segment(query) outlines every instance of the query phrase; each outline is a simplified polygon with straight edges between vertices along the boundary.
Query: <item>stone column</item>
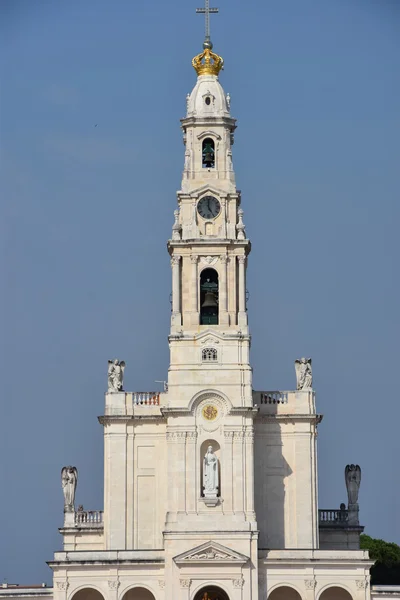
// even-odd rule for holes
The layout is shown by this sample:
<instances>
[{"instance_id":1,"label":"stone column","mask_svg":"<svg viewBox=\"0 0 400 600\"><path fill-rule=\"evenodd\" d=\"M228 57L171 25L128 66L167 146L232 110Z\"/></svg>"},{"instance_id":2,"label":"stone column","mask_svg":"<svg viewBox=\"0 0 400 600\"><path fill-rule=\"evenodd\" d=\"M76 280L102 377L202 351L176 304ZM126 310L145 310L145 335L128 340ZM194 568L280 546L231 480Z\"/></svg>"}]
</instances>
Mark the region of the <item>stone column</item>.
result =
<instances>
[{"instance_id":1,"label":"stone column","mask_svg":"<svg viewBox=\"0 0 400 600\"><path fill-rule=\"evenodd\" d=\"M191 324L197 326L199 323L199 318L198 295L198 288L199 284L198 279L198 255L191 255L190 259L192 266L192 272L191 276L192 282L192 295L191 318Z\"/></svg>"},{"instance_id":2,"label":"stone column","mask_svg":"<svg viewBox=\"0 0 400 600\"><path fill-rule=\"evenodd\" d=\"M246 515L248 520L255 523L256 519L254 504L254 430L253 426L249 426L246 428L245 437L246 483Z\"/></svg>"},{"instance_id":3,"label":"stone column","mask_svg":"<svg viewBox=\"0 0 400 600\"><path fill-rule=\"evenodd\" d=\"M234 482L233 473L233 441L234 431L224 431L224 451L223 455L224 467L222 471L222 493L224 500L224 512L233 512L233 486Z\"/></svg>"},{"instance_id":4,"label":"stone column","mask_svg":"<svg viewBox=\"0 0 400 600\"><path fill-rule=\"evenodd\" d=\"M181 294L180 285L180 262L181 256L177 255L173 255L171 258L172 274L172 309L171 326L179 327L182 323L181 315L180 298Z\"/></svg>"},{"instance_id":5,"label":"stone column","mask_svg":"<svg viewBox=\"0 0 400 600\"><path fill-rule=\"evenodd\" d=\"M118 579L114 579L112 580L108 580L108 587L109 593L108 600L117 600L118 598L118 593L119 583Z\"/></svg>"},{"instance_id":6,"label":"stone column","mask_svg":"<svg viewBox=\"0 0 400 600\"><path fill-rule=\"evenodd\" d=\"M167 425L167 431L166 435L167 443L167 476L168 484L167 488L168 492L167 501L167 505L166 524L176 522L177 498L177 489L175 485L175 467L177 459L176 453L177 447L175 435L177 434L173 431L170 431Z\"/></svg>"},{"instance_id":7,"label":"stone column","mask_svg":"<svg viewBox=\"0 0 400 600\"><path fill-rule=\"evenodd\" d=\"M176 459L175 475L174 480L169 482L169 485L173 485L176 489L176 502L177 512L186 513L186 492L185 494L187 469L186 468L186 441L187 431L175 431Z\"/></svg>"},{"instance_id":8,"label":"stone column","mask_svg":"<svg viewBox=\"0 0 400 600\"><path fill-rule=\"evenodd\" d=\"M221 265L220 271L219 294L219 324L225 325L229 325L229 316L227 310L227 292L228 294L227 285L227 265L228 257L225 255L221 255L219 260Z\"/></svg>"},{"instance_id":9,"label":"stone column","mask_svg":"<svg viewBox=\"0 0 400 600\"><path fill-rule=\"evenodd\" d=\"M238 325L247 326L246 300L246 285L245 270L246 256L238 256L239 270L239 278L238 301Z\"/></svg>"},{"instance_id":10,"label":"stone column","mask_svg":"<svg viewBox=\"0 0 400 600\"><path fill-rule=\"evenodd\" d=\"M190 592L191 580L189 579L180 579L181 597L180 595L181 600L189 600L190 596Z\"/></svg>"},{"instance_id":11,"label":"stone column","mask_svg":"<svg viewBox=\"0 0 400 600\"><path fill-rule=\"evenodd\" d=\"M54 598L57 600L67 600L67 596L69 585L68 581L56 581L54 587Z\"/></svg>"},{"instance_id":12,"label":"stone column","mask_svg":"<svg viewBox=\"0 0 400 600\"><path fill-rule=\"evenodd\" d=\"M235 431L233 439L233 472L235 475L233 482L233 509L235 513L244 513L244 494L245 490L243 489L244 473L243 446L243 431Z\"/></svg>"},{"instance_id":13,"label":"stone column","mask_svg":"<svg viewBox=\"0 0 400 600\"><path fill-rule=\"evenodd\" d=\"M314 600L315 596L315 590L317 583L315 577L316 576L311 575L306 579L305 578L304 583L306 591L306 600Z\"/></svg>"},{"instance_id":14,"label":"stone column","mask_svg":"<svg viewBox=\"0 0 400 600\"><path fill-rule=\"evenodd\" d=\"M187 513L196 513L196 502L199 495L199 487L198 482L196 479L197 475L196 462L197 435L196 431L188 431L186 439L187 447L187 468L186 491L187 500L186 501L186 509Z\"/></svg>"}]
</instances>

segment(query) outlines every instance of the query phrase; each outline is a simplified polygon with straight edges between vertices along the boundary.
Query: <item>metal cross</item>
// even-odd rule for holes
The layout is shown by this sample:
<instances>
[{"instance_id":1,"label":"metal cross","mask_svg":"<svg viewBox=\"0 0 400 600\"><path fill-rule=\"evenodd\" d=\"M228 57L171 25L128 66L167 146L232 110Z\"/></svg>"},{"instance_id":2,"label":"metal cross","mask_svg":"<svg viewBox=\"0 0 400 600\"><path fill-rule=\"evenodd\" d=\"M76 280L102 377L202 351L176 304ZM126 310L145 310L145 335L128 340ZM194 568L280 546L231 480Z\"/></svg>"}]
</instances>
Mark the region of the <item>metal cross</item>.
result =
<instances>
[{"instance_id":1,"label":"metal cross","mask_svg":"<svg viewBox=\"0 0 400 600\"><path fill-rule=\"evenodd\" d=\"M210 19L209 15L212 13L218 13L220 9L216 8L210 8L209 4L209 0L205 0L205 7L203 8L198 8L196 9L196 13L197 13L205 14L205 38L206 42L210 42Z\"/></svg>"}]
</instances>

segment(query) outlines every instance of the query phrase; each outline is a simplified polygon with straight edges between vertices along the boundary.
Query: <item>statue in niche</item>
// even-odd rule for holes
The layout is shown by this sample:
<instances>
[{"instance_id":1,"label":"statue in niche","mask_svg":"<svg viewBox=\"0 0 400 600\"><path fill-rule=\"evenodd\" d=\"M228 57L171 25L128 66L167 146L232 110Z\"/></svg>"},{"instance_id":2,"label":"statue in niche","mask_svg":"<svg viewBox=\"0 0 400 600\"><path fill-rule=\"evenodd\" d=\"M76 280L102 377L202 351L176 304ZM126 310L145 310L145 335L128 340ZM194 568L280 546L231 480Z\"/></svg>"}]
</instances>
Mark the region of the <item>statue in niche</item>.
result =
<instances>
[{"instance_id":1,"label":"statue in niche","mask_svg":"<svg viewBox=\"0 0 400 600\"><path fill-rule=\"evenodd\" d=\"M119 392L123 391L123 378L125 366L125 361L113 360L108 360L108 392Z\"/></svg>"},{"instance_id":2,"label":"statue in niche","mask_svg":"<svg viewBox=\"0 0 400 600\"><path fill-rule=\"evenodd\" d=\"M295 366L297 382L297 390L302 390L307 389L312 387L312 368L311 364L312 362L311 358L306 359L304 357L295 361Z\"/></svg>"},{"instance_id":3,"label":"statue in niche","mask_svg":"<svg viewBox=\"0 0 400 600\"><path fill-rule=\"evenodd\" d=\"M359 465L350 464L345 467L345 478L348 497L348 504L349 506L357 504L359 491L361 480L361 469Z\"/></svg>"},{"instance_id":4,"label":"statue in niche","mask_svg":"<svg viewBox=\"0 0 400 600\"><path fill-rule=\"evenodd\" d=\"M207 449L206 453L203 460L203 489L205 497L217 497L219 486L218 459L213 450L213 448L210 444Z\"/></svg>"},{"instance_id":5,"label":"statue in niche","mask_svg":"<svg viewBox=\"0 0 400 600\"><path fill-rule=\"evenodd\" d=\"M64 466L61 472L62 487L64 496L64 512L74 512L74 508L75 494L77 485L78 475L76 467L70 466Z\"/></svg>"}]
</instances>

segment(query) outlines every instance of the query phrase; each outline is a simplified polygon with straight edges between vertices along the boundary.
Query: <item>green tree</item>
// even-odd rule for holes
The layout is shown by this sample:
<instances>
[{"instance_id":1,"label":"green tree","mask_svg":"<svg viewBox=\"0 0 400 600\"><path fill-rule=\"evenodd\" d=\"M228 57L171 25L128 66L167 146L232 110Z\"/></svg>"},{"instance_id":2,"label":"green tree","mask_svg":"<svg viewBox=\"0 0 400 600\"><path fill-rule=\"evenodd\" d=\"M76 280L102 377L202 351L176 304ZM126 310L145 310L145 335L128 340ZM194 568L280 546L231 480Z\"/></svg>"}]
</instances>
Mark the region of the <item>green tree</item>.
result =
<instances>
[{"instance_id":1,"label":"green tree","mask_svg":"<svg viewBox=\"0 0 400 600\"><path fill-rule=\"evenodd\" d=\"M370 536L364 534L360 536L360 548L364 550L368 550L371 559L376 561L370 570L371 574L371 584L380 585L400 584L400 546L394 543L385 542L384 540L371 538Z\"/></svg>"}]
</instances>

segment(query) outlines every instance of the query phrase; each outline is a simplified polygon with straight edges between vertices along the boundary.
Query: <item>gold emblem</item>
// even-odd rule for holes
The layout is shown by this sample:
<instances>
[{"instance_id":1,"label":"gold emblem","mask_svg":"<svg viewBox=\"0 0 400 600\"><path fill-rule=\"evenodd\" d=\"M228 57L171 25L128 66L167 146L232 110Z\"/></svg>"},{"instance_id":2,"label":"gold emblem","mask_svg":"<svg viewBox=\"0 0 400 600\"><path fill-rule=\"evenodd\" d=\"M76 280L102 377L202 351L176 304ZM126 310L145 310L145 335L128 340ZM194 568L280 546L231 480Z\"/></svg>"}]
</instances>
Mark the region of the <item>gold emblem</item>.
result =
<instances>
[{"instance_id":1,"label":"gold emblem","mask_svg":"<svg viewBox=\"0 0 400 600\"><path fill-rule=\"evenodd\" d=\"M211 421L211 420L215 420L218 414L218 411L216 407L212 405L206 405L203 409L202 413L204 418Z\"/></svg>"}]
</instances>

